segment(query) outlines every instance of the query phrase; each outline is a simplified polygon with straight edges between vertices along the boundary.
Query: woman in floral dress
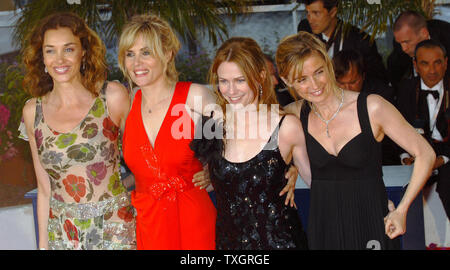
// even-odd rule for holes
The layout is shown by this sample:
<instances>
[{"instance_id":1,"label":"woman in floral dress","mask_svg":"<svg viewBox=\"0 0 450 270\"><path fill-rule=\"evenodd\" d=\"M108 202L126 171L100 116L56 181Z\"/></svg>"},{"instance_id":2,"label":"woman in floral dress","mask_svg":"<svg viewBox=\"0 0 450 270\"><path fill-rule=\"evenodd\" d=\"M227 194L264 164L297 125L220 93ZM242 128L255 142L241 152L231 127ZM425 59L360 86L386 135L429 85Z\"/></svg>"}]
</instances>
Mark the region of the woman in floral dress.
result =
<instances>
[{"instance_id":1,"label":"woman in floral dress","mask_svg":"<svg viewBox=\"0 0 450 270\"><path fill-rule=\"evenodd\" d=\"M38 207L37 212L40 238L38 244L40 249L135 249L135 218L129 195L120 180L118 138L120 128L124 123L129 104L128 91L120 83L106 82L105 47L96 33L89 28L82 19L71 13L56 13L45 18L35 27L28 37L24 53L24 63L27 70L24 80L24 86L34 97L24 106L23 113L24 121L21 125L24 137L29 139L38 185Z\"/></svg>"}]
</instances>

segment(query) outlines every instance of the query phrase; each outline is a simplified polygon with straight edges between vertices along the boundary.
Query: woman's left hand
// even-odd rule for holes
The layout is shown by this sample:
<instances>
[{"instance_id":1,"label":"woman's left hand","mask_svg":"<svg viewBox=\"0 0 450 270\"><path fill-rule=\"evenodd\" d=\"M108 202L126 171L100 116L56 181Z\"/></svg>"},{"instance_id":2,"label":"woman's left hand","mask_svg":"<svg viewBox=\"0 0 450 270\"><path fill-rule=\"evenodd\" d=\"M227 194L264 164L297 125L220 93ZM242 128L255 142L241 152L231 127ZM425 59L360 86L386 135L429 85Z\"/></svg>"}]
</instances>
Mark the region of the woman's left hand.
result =
<instances>
[{"instance_id":1,"label":"woman's left hand","mask_svg":"<svg viewBox=\"0 0 450 270\"><path fill-rule=\"evenodd\" d=\"M201 188L199 189L204 189L208 187L210 185L211 181L210 182L209 172L207 167L204 168L204 169L194 174L192 182L194 183L194 186Z\"/></svg>"},{"instance_id":2,"label":"woman's left hand","mask_svg":"<svg viewBox=\"0 0 450 270\"><path fill-rule=\"evenodd\" d=\"M399 236L404 234L406 231L406 213L401 212L397 209L388 214L384 219L385 227L385 232L387 236L391 239L393 239Z\"/></svg>"},{"instance_id":3,"label":"woman's left hand","mask_svg":"<svg viewBox=\"0 0 450 270\"><path fill-rule=\"evenodd\" d=\"M291 165L288 171L285 175L285 178L289 180L288 181L286 185L280 193L279 195L282 196L287 193L285 204L286 205L290 204L291 208L292 207L298 208L297 207L294 201L295 194L294 196L296 182L298 177L298 171L295 166Z\"/></svg>"}]
</instances>

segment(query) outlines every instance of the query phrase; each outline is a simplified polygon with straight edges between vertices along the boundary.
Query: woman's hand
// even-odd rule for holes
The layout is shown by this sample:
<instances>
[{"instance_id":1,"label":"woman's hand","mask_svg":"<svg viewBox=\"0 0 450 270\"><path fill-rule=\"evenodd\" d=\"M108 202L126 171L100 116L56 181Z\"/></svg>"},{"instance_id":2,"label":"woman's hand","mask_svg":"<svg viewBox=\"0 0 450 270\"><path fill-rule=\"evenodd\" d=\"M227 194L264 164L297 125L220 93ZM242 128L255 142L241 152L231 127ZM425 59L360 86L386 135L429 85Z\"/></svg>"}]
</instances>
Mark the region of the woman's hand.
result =
<instances>
[{"instance_id":1,"label":"woman's hand","mask_svg":"<svg viewBox=\"0 0 450 270\"><path fill-rule=\"evenodd\" d=\"M406 231L406 212L403 212L397 209L388 214L384 219L385 227L385 232L387 236L391 239L393 239L399 236L404 234Z\"/></svg>"},{"instance_id":2,"label":"woman's hand","mask_svg":"<svg viewBox=\"0 0 450 270\"><path fill-rule=\"evenodd\" d=\"M210 180L208 167L206 165L203 170L198 172L195 174L194 174L192 182L194 183L194 186L201 188L199 189L204 189L208 187L209 186L211 182Z\"/></svg>"},{"instance_id":3,"label":"woman's hand","mask_svg":"<svg viewBox=\"0 0 450 270\"><path fill-rule=\"evenodd\" d=\"M298 175L298 171L295 166L291 165L288 171L285 175L285 178L289 180L288 181L286 185L280 193L279 196L282 196L287 193L285 204L286 205L290 204L291 208L292 207L298 208L297 207L294 200L295 194L294 196L296 182L297 180Z\"/></svg>"}]
</instances>

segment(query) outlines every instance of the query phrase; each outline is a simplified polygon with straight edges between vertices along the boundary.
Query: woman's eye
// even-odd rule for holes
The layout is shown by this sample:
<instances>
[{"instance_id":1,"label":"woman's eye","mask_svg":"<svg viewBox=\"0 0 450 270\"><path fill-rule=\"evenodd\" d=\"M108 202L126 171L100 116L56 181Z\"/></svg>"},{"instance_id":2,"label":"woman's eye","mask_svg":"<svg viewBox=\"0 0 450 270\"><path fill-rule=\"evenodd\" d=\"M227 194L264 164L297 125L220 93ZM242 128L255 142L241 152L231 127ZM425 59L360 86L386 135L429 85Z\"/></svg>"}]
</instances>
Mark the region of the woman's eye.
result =
<instances>
[{"instance_id":1,"label":"woman's eye","mask_svg":"<svg viewBox=\"0 0 450 270\"><path fill-rule=\"evenodd\" d=\"M135 54L131 52L127 52L126 55L126 57L133 57L134 55Z\"/></svg>"},{"instance_id":2,"label":"woman's eye","mask_svg":"<svg viewBox=\"0 0 450 270\"><path fill-rule=\"evenodd\" d=\"M147 56L148 56L152 55L150 51L144 51L143 50L142 55Z\"/></svg>"},{"instance_id":3,"label":"woman's eye","mask_svg":"<svg viewBox=\"0 0 450 270\"><path fill-rule=\"evenodd\" d=\"M65 48L65 50L63 51L68 52L72 52L75 50L72 48Z\"/></svg>"}]
</instances>

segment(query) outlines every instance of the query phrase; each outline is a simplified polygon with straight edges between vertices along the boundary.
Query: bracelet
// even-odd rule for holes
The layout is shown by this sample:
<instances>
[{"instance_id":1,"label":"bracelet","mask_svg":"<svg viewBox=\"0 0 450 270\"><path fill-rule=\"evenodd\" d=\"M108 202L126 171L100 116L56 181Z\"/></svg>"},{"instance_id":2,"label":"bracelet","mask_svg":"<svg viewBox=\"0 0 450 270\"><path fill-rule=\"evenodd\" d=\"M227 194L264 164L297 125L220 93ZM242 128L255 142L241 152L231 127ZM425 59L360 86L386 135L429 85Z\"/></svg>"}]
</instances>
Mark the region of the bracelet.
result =
<instances>
[{"instance_id":1,"label":"bracelet","mask_svg":"<svg viewBox=\"0 0 450 270\"><path fill-rule=\"evenodd\" d=\"M447 164L450 160L447 156L441 156L444 161L444 164Z\"/></svg>"}]
</instances>

